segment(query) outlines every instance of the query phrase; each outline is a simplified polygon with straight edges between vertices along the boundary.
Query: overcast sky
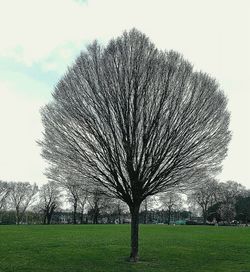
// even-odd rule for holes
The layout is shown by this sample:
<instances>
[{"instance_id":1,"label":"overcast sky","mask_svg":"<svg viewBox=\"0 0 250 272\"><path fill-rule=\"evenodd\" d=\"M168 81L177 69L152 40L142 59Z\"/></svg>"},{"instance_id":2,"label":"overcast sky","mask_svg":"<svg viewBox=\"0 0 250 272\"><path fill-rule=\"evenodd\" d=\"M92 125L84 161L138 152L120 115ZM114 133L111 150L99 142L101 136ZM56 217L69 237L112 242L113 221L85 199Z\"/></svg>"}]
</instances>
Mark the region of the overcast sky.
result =
<instances>
[{"instance_id":1,"label":"overcast sky","mask_svg":"<svg viewBox=\"0 0 250 272\"><path fill-rule=\"evenodd\" d=\"M40 150L36 143L41 137L42 128L39 111L40 107L50 101L54 86L81 50L85 48L88 43L96 39L105 44L110 38L121 35L123 31L135 27L146 34L159 48L168 50L173 49L180 52L194 65L195 69L204 71L217 79L229 100L228 107L231 113L231 128L233 135L229 148L228 156L223 163L224 167L223 171L218 177L220 181L234 180L250 188L250 142L250 82L250 1L237 0L233 1L227 0L182 0L161 1L133 0L91 0L87 1L61 0L0 0L0 144L0 179L9 181L14 180L36 182L40 184L45 183L46 179L43 175L45 163L40 156Z\"/></svg>"}]
</instances>

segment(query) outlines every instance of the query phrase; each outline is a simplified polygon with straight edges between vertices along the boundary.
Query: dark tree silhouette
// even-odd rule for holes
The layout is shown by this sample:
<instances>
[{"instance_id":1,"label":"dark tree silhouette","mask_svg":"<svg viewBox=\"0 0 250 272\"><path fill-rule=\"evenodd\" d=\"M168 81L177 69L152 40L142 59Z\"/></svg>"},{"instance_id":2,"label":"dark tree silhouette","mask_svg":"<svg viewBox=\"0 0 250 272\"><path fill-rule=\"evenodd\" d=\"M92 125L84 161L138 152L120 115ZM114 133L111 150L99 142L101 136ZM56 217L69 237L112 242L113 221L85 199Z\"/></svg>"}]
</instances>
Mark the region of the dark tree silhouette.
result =
<instances>
[{"instance_id":1,"label":"dark tree silhouette","mask_svg":"<svg viewBox=\"0 0 250 272\"><path fill-rule=\"evenodd\" d=\"M246 197L240 197L237 199L236 206L237 219L241 220L246 224L248 224L248 222L250 219L250 196Z\"/></svg>"},{"instance_id":2,"label":"dark tree silhouette","mask_svg":"<svg viewBox=\"0 0 250 272\"><path fill-rule=\"evenodd\" d=\"M163 191L168 188L178 185L186 185L197 181L206 172L214 172L219 170L226 153L230 135L228 128L230 116L226 108L227 100L215 80L201 72L193 72L192 65L176 52L164 52L157 50L145 35L134 29L129 32L125 32L122 36L110 41L106 47L102 47L96 42L89 46L86 52L82 52L75 63L58 83L53 94L53 101L44 107L42 111L42 118L44 126L44 140L40 142L42 146L42 154L52 165L56 165L62 168L69 166L106 188L109 193L124 201L129 207L132 221L131 226L131 261L136 261L138 257L138 215L141 203L146 197Z\"/></svg>"}]
</instances>

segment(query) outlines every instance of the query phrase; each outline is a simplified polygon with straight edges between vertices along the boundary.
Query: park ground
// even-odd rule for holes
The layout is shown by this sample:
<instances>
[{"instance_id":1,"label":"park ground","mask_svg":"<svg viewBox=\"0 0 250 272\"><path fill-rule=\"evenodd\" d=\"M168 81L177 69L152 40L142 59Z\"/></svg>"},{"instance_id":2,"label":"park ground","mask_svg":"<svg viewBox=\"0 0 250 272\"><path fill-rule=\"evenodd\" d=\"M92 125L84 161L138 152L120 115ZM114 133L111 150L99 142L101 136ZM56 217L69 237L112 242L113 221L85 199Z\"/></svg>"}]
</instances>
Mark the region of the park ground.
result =
<instances>
[{"instance_id":1,"label":"park ground","mask_svg":"<svg viewBox=\"0 0 250 272\"><path fill-rule=\"evenodd\" d=\"M190 226L144 225L140 225L140 261L135 264L128 262L130 235L130 225L52 225L48 226L34 225L26 225L12 226L0 226L0 272L78 272L82 271L95 272L104 272L108 271L119 272L130 272L138 271L147 272L180 271L201 272L205 271L250 272L250 227L241 228L237 227Z\"/></svg>"}]
</instances>

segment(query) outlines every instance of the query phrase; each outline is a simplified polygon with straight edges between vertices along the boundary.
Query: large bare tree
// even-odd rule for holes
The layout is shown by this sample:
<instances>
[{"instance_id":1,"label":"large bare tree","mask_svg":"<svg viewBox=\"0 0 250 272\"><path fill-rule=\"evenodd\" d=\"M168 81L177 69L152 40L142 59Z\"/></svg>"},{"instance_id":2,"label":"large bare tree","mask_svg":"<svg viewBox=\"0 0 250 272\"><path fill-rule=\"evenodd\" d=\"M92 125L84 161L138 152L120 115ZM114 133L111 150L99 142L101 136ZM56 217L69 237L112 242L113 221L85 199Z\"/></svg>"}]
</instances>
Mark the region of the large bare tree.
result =
<instances>
[{"instance_id":1,"label":"large bare tree","mask_svg":"<svg viewBox=\"0 0 250 272\"><path fill-rule=\"evenodd\" d=\"M131 228L131 261L138 261L138 216L141 203L148 196L153 195L178 184L179 186L197 182L204 172L217 172L226 153L230 135L228 128L230 116L227 110L227 100L216 81L206 74L201 72L194 72L191 64L179 54L173 51L165 52L158 50L145 35L134 29L129 32L124 32L122 36L110 41L106 47L102 47L96 42L87 47L87 51L81 53L73 65L59 82L56 87L53 94L53 101L44 107L42 111L42 119L44 127L44 140L41 141L43 157L52 165L57 165L63 169L66 165L71 167L107 189L109 193L124 201L129 207L132 219Z\"/></svg>"}]
</instances>

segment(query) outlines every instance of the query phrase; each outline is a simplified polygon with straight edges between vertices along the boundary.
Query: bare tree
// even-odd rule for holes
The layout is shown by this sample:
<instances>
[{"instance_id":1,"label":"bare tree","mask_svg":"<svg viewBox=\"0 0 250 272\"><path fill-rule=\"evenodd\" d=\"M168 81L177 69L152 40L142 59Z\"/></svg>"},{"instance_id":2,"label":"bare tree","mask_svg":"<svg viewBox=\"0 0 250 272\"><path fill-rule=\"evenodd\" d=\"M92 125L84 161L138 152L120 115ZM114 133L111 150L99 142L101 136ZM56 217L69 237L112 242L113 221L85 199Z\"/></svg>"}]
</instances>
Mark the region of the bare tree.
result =
<instances>
[{"instance_id":1,"label":"bare tree","mask_svg":"<svg viewBox=\"0 0 250 272\"><path fill-rule=\"evenodd\" d=\"M90 195L89 191L85 188L85 190L80 190L78 202L78 210L80 214L80 224L83 224L83 217L85 209L88 199Z\"/></svg>"},{"instance_id":2,"label":"bare tree","mask_svg":"<svg viewBox=\"0 0 250 272\"><path fill-rule=\"evenodd\" d=\"M218 181L208 176L205 176L204 180L201 185L194 189L188 196L188 202L191 203L196 203L201 208L202 212L203 219L203 223L206 224L208 215L208 209L213 205L219 201L219 186Z\"/></svg>"},{"instance_id":3,"label":"bare tree","mask_svg":"<svg viewBox=\"0 0 250 272\"><path fill-rule=\"evenodd\" d=\"M10 187L9 187L8 183L0 180L0 212L6 205L6 201L10 191Z\"/></svg>"},{"instance_id":4,"label":"bare tree","mask_svg":"<svg viewBox=\"0 0 250 272\"><path fill-rule=\"evenodd\" d=\"M53 101L44 107L42 111L42 119L44 127L44 140L40 142L42 149L42 156L52 165L58 166L62 169L67 165L76 170L106 189L111 194L128 204L131 215L131 248L130 261L138 261L138 247L139 211L142 201L148 196L156 194L176 185L185 186L194 182L198 182L205 172L218 172L221 168L221 162L225 157L230 136L228 128L230 116L227 110L227 100L214 79L201 72L193 72L192 65L179 54L172 51L168 52L158 51L145 35L134 29L129 32L125 32L122 36L110 41L106 47L102 47L96 42L89 46L86 52L82 52L75 63L57 85L53 94Z\"/></svg>"},{"instance_id":5,"label":"bare tree","mask_svg":"<svg viewBox=\"0 0 250 272\"><path fill-rule=\"evenodd\" d=\"M169 192L165 192L159 195L159 200L161 204L161 208L166 209L167 209L168 213L168 225L170 224L172 212L177 209L180 209L182 205L183 201L181 196L179 193L172 191L167 191Z\"/></svg>"},{"instance_id":6,"label":"bare tree","mask_svg":"<svg viewBox=\"0 0 250 272\"><path fill-rule=\"evenodd\" d=\"M149 197L145 198L141 205L141 212L143 216L143 223L146 224L148 223L148 210L153 208L156 202L156 200L154 196L147 196Z\"/></svg>"},{"instance_id":7,"label":"bare tree","mask_svg":"<svg viewBox=\"0 0 250 272\"><path fill-rule=\"evenodd\" d=\"M235 203L236 205L237 200L240 196L244 196L246 194L246 190L244 186L234 181L228 181L219 184L219 194L221 205L220 203L219 209L218 211L220 215L222 220L227 221L228 225L233 220L236 214Z\"/></svg>"},{"instance_id":8,"label":"bare tree","mask_svg":"<svg viewBox=\"0 0 250 272\"><path fill-rule=\"evenodd\" d=\"M103 200L102 208L101 211L102 213L107 219L106 223L113 223L120 224L123 222L122 218L124 213L128 212L128 207L124 202L119 199L113 198L111 198L106 195Z\"/></svg>"},{"instance_id":9,"label":"bare tree","mask_svg":"<svg viewBox=\"0 0 250 272\"><path fill-rule=\"evenodd\" d=\"M88 198L88 203L90 208L89 210L89 214L90 214L92 218L93 224L98 224L100 215L108 209L110 208L110 201L112 201L113 200L109 197L107 195L104 191L97 187L95 187L89 195Z\"/></svg>"},{"instance_id":10,"label":"bare tree","mask_svg":"<svg viewBox=\"0 0 250 272\"><path fill-rule=\"evenodd\" d=\"M40 211L42 211L43 215L43 223L46 224L50 224L54 212L60 207L61 203L60 199L62 195L58 186L54 181L49 181L49 182L41 186L40 190L39 191L39 201L38 206Z\"/></svg>"},{"instance_id":11,"label":"bare tree","mask_svg":"<svg viewBox=\"0 0 250 272\"><path fill-rule=\"evenodd\" d=\"M224 203L225 204L235 204L238 196L243 196L246 194L246 190L244 186L234 181L226 181L228 182L224 182L220 183L220 188L219 186L220 194L220 201Z\"/></svg>"},{"instance_id":12,"label":"bare tree","mask_svg":"<svg viewBox=\"0 0 250 272\"><path fill-rule=\"evenodd\" d=\"M227 224L230 224L231 222L234 218L236 214L236 212L235 205L231 203L222 203L220 206L218 211L219 211L220 216L222 220L227 222Z\"/></svg>"},{"instance_id":13,"label":"bare tree","mask_svg":"<svg viewBox=\"0 0 250 272\"><path fill-rule=\"evenodd\" d=\"M55 168L49 168L46 173L46 175L50 180L54 181L62 188L67 191L67 197L68 201L72 204L73 208L73 224L77 224L76 216L78 208L79 203L83 211L84 207L84 206L86 202L87 188L86 183L84 178L80 173L69 168L63 169L62 170L54 167Z\"/></svg>"},{"instance_id":14,"label":"bare tree","mask_svg":"<svg viewBox=\"0 0 250 272\"><path fill-rule=\"evenodd\" d=\"M28 182L11 182L9 183L10 193L9 191L10 206L14 208L16 212L16 224L20 224L27 209L32 203L34 199L34 197L38 191L38 187L36 184L32 185Z\"/></svg>"},{"instance_id":15,"label":"bare tree","mask_svg":"<svg viewBox=\"0 0 250 272\"><path fill-rule=\"evenodd\" d=\"M113 212L116 216L117 214L118 219L118 223L121 224L122 222L121 218L123 213L127 211L127 206L124 202L119 199L115 199L117 200L114 200L112 213Z\"/></svg>"}]
</instances>

